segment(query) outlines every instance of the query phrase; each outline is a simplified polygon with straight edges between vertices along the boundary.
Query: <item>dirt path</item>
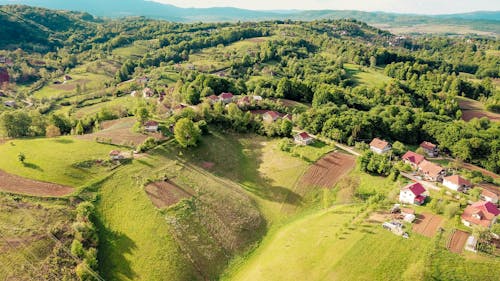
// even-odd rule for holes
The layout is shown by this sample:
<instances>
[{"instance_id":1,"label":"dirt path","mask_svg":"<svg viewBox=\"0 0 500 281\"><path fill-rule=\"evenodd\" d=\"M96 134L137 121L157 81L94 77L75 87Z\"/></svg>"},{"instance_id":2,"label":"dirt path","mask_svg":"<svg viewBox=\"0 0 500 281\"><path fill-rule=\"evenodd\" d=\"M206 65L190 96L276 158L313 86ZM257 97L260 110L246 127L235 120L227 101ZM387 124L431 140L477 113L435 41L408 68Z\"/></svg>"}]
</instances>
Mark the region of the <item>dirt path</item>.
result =
<instances>
[{"instance_id":1,"label":"dirt path","mask_svg":"<svg viewBox=\"0 0 500 281\"><path fill-rule=\"evenodd\" d=\"M74 189L70 187L52 183L38 181L25 178L16 175L10 174L0 170L0 191L28 195L44 197L60 197L68 195L72 193Z\"/></svg>"}]
</instances>

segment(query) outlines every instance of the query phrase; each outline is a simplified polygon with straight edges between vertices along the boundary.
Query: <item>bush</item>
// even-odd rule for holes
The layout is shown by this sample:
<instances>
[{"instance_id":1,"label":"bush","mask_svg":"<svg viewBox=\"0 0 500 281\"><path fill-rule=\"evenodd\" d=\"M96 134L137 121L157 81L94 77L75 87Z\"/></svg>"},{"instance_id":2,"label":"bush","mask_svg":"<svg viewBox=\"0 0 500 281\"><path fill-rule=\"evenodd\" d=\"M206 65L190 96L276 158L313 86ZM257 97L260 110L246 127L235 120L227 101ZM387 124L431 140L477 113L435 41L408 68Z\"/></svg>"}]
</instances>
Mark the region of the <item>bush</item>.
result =
<instances>
[{"instance_id":1,"label":"bush","mask_svg":"<svg viewBox=\"0 0 500 281\"><path fill-rule=\"evenodd\" d=\"M82 244L79 240L74 239L72 242L71 247L71 253L76 256L80 258L83 258L85 254L85 251Z\"/></svg>"},{"instance_id":2,"label":"bush","mask_svg":"<svg viewBox=\"0 0 500 281\"><path fill-rule=\"evenodd\" d=\"M444 213L447 217L451 219L452 218L457 214L460 209L460 207L458 203L449 203L444 209Z\"/></svg>"},{"instance_id":3,"label":"bush","mask_svg":"<svg viewBox=\"0 0 500 281\"><path fill-rule=\"evenodd\" d=\"M92 223L84 222L77 222L73 224L73 228L75 232L75 239L79 240L84 246L97 246L98 242L98 236L95 228Z\"/></svg>"},{"instance_id":4,"label":"bush","mask_svg":"<svg viewBox=\"0 0 500 281\"><path fill-rule=\"evenodd\" d=\"M209 132L209 130L207 122L204 120L202 120L198 122L197 121L196 125L199 129L200 130L202 135L207 135Z\"/></svg>"},{"instance_id":5,"label":"bush","mask_svg":"<svg viewBox=\"0 0 500 281\"><path fill-rule=\"evenodd\" d=\"M293 142L289 139L287 138L283 138L283 139L279 141L278 146L280 150L286 152L290 152L293 146L294 146Z\"/></svg>"},{"instance_id":6,"label":"bush","mask_svg":"<svg viewBox=\"0 0 500 281\"><path fill-rule=\"evenodd\" d=\"M140 152L145 152L155 147L156 147L157 144L155 139L151 137L150 137L146 139L142 144L138 146L137 150Z\"/></svg>"},{"instance_id":7,"label":"bush","mask_svg":"<svg viewBox=\"0 0 500 281\"><path fill-rule=\"evenodd\" d=\"M77 213L77 216L80 220L83 219L88 221L94 213L95 209L94 205L92 203L88 202L83 202L78 205L76 209Z\"/></svg>"},{"instance_id":8,"label":"bush","mask_svg":"<svg viewBox=\"0 0 500 281\"><path fill-rule=\"evenodd\" d=\"M94 279L94 278L90 272L89 270L90 266L84 261L77 265L75 270L76 274L81 281L93 281Z\"/></svg>"}]
</instances>

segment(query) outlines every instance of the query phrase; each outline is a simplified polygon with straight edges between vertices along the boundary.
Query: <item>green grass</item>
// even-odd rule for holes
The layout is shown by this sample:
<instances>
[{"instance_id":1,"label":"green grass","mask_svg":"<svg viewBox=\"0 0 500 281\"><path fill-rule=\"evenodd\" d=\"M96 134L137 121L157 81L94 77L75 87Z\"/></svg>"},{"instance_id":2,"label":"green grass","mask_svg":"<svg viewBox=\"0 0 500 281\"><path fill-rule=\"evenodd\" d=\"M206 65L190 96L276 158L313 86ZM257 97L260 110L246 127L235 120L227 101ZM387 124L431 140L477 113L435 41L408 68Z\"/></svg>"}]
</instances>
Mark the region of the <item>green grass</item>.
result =
<instances>
[{"instance_id":1,"label":"green grass","mask_svg":"<svg viewBox=\"0 0 500 281\"><path fill-rule=\"evenodd\" d=\"M374 69L370 68L364 68L364 70L360 70L361 66L356 65L352 64L344 64L344 68L346 69L348 74L352 76L358 84L370 87L377 87L381 86L389 81L391 78L383 74L383 70L379 68Z\"/></svg>"},{"instance_id":2,"label":"green grass","mask_svg":"<svg viewBox=\"0 0 500 281\"><path fill-rule=\"evenodd\" d=\"M95 142L79 140L72 137L61 137L53 139L42 138L30 139L16 139L0 145L0 169L10 173L33 179L77 187L83 186L90 181L101 177L105 171L101 170L89 170L72 167L73 164L86 160L99 159L107 159L109 151L117 148L109 145L95 143ZM25 164L20 163L17 158L19 153L24 153L26 157Z\"/></svg>"},{"instance_id":3,"label":"green grass","mask_svg":"<svg viewBox=\"0 0 500 281\"><path fill-rule=\"evenodd\" d=\"M136 41L131 45L123 47L117 48L112 51L113 55L115 55L126 58L142 58L144 54L146 54L149 49L148 45L151 44L155 44L155 43L151 41L158 41L156 40L153 40L149 41Z\"/></svg>"},{"instance_id":4,"label":"green grass","mask_svg":"<svg viewBox=\"0 0 500 281\"><path fill-rule=\"evenodd\" d=\"M102 74L98 74L87 72L77 71L79 70L74 70L68 74L74 79L68 81L64 84L54 85L53 81L57 80L59 81L63 81L63 79L59 78L49 82L46 86L43 87L39 90L33 93L33 97L40 99L41 98L59 97L65 95L69 95L75 93L76 85L79 84L82 88L86 88L88 90L96 89L102 86L102 83L105 81L110 80L110 77Z\"/></svg>"},{"instance_id":5,"label":"green grass","mask_svg":"<svg viewBox=\"0 0 500 281\"><path fill-rule=\"evenodd\" d=\"M293 147L291 151L292 155L295 155L309 162L315 162L321 158L326 154L334 150L335 150L335 146L327 144L318 140L313 143L313 144L305 146L300 146L298 145Z\"/></svg>"}]
</instances>

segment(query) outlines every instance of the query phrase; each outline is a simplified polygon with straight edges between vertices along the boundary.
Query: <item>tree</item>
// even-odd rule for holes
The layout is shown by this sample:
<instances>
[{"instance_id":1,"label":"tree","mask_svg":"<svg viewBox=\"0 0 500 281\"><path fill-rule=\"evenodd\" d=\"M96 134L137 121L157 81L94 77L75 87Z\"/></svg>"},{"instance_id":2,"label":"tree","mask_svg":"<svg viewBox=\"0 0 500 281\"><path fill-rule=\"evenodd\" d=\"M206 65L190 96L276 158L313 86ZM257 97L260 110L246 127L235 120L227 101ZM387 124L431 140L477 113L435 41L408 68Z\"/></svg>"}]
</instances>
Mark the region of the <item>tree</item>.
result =
<instances>
[{"instance_id":1,"label":"tree","mask_svg":"<svg viewBox=\"0 0 500 281\"><path fill-rule=\"evenodd\" d=\"M150 114L147 108L145 107L138 107L135 114L138 121L138 122L142 123L146 122L150 115Z\"/></svg>"},{"instance_id":2,"label":"tree","mask_svg":"<svg viewBox=\"0 0 500 281\"><path fill-rule=\"evenodd\" d=\"M26 112L20 111L16 111L14 112L6 112L1 115L0 121L0 125L8 137L16 138L30 135L30 128L32 121L30 117Z\"/></svg>"},{"instance_id":3,"label":"tree","mask_svg":"<svg viewBox=\"0 0 500 281\"><path fill-rule=\"evenodd\" d=\"M76 135L83 135L84 133L84 129L81 121L80 119L77 123L77 124L74 131Z\"/></svg>"},{"instance_id":4,"label":"tree","mask_svg":"<svg viewBox=\"0 0 500 281\"><path fill-rule=\"evenodd\" d=\"M174 132L175 138L180 145L185 148L192 146L196 146L201 134L200 129L196 126L195 126L194 122L187 118L179 119L175 125Z\"/></svg>"},{"instance_id":5,"label":"tree","mask_svg":"<svg viewBox=\"0 0 500 281\"><path fill-rule=\"evenodd\" d=\"M46 137L50 138L57 137L61 135L60 129L54 125L50 124L52 125L48 125L45 130L46 130Z\"/></svg>"},{"instance_id":6,"label":"tree","mask_svg":"<svg viewBox=\"0 0 500 281\"><path fill-rule=\"evenodd\" d=\"M26 159L26 157L24 153L20 152L18 155L18 159L21 163L25 164L24 163Z\"/></svg>"},{"instance_id":7,"label":"tree","mask_svg":"<svg viewBox=\"0 0 500 281\"><path fill-rule=\"evenodd\" d=\"M71 253L76 256L80 258L83 258L85 254L85 251L82 244L79 240L74 239L72 242L71 247Z\"/></svg>"},{"instance_id":8,"label":"tree","mask_svg":"<svg viewBox=\"0 0 500 281\"><path fill-rule=\"evenodd\" d=\"M371 68L375 68L377 64L377 61L375 57L373 56L371 56L370 59L370 66Z\"/></svg>"},{"instance_id":9,"label":"tree","mask_svg":"<svg viewBox=\"0 0 500 281\"><path fill-rule=\"evenodd\" d=\"M392 144L392 148L394 152L396 155L400 155L404 154L407 150L406 146L402 143L398 141L396 141Z\"/></svg>"}]
</instances>

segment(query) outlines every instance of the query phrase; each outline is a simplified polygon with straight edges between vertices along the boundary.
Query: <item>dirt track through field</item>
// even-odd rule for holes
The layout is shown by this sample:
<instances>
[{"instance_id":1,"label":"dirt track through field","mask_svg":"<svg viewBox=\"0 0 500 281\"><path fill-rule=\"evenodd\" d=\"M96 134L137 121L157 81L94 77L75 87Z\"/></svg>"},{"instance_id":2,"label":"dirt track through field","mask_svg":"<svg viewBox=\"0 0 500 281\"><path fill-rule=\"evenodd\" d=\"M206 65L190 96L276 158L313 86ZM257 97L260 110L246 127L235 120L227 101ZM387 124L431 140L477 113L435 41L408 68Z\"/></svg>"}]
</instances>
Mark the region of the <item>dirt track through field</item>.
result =
<instances>
[{"instance_id":1,"label":"dirt track through field","mask_svg":"<svg viewBox=\"0 0 500 281\"><path fill-rule=\"evenodd\" d=\"M413 227L413 231L425 236L429 237L433 237L438 229L440 227L443 220L442 217L428 213L423 213L425 214L417 215L417 218Z\"/></svg>"},{"instance_id":2,"label":"dirt track through field","mask_svg":"<svg viewBox=\"0 0 500 281\"><path fill-rule=\"evenodd\" d=\"M150 184L145 187L145 191L152 202L157 208L164 208L173 205L177 203L182 199L191 197L192 195L190 190L185 190L174 183L170 181L163 181L161 182L155 182Z\"/></svg>"},{"instance_id":3,"label":"dirt track through field","mask_svg":"<svg viewBox=\"0 0 500 281\"><path fill-rule=\"evenodd\" d=\"M457 253L461 253L468 238L470 234L466 232L459 230L455 230L450 240L448 245L448 249L452 252Z\"/></svg>"},{"instance_id":4,"label":"dirt track through field","mask_svg":"<svg viewBox=\"0 0 500 281\"><path fill-rule=\"evenodd\" d=\"M299 182L299 187L304 186L304 187L311 186L326 188L331 188L345 175L355 167L355 156L350 155L339 152L333 152L318 160L314 165L310 167Z\"/></svg>"},{"instance_id":5,"label":"dirt track through field","mask_svg":"<svg viewBox=\"0 0 500 281\"><path fill-rule=\"evenodd\" d=\"M59 197L71 194L75 190L70 187L52 183L38 181L25 178L15 175L10 174L0 170L0 191L14 193L36 196L45 197Z\"/></svg>"}]
</instances>

